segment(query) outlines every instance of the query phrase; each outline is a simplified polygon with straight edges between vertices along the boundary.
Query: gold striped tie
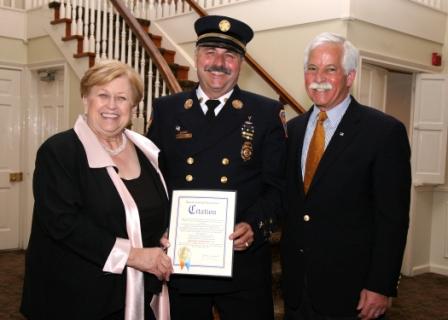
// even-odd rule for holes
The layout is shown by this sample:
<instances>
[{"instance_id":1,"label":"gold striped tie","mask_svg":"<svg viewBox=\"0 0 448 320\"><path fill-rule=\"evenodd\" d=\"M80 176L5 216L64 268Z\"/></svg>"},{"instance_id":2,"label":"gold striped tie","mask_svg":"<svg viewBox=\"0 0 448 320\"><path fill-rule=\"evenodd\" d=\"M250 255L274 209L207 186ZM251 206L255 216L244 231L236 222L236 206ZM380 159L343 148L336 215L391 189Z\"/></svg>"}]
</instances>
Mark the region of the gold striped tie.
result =
<instances>
[{"instance_id":1,"label":"gold striped tie","mask_svg":"<svg viewBox=\"0 0 448 320\"><path fill-rule=\"evenodd\" d=\"M319 113L317 122L308 150L305 168L304 183L304 190L306 194L312 181L312 180L321 158L324 152L325 142L325 131L323 123L327 119L327 115L325 111Z\"/></svg>"}]
</instances>

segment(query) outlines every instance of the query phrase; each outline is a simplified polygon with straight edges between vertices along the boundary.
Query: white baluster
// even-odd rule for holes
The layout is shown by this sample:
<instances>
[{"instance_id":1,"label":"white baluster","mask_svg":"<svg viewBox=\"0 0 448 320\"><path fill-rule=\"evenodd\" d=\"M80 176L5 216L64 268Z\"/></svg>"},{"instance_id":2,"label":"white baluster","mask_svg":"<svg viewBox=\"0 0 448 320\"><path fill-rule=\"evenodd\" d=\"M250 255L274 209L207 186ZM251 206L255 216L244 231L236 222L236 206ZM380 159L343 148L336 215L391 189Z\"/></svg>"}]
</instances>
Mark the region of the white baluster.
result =
<instances>
[{"instance_id":1,"label":"white baluster","mask_svg":"<svg viewBox=\"0 0 448 320\"><path fill-rule=\"evenodd\" d=\"M101 45L101 7L102 9L101 3L102 5L102 0L97 0L97 4L96 19L95 23L96 27L96 39L95 54L96 52L95 58L97 62L101 59L101 53L100 49Z\"/></svg>"},{"instance_id":2,"label":"white baluster","mask_svg":"<svg viewBox=\"0 0 448 320\"><path fill-rule=\"evenodd\" d=\"M147 1L142 1L141 4L141 11L142 19L148 20L148 14L147 10L148 6L147 5Z\"/></svg>"},{"instance_id":3,"label":"white baluster","mask_svg":"<svg viewBox=\"0 0 448 320\"><path fill-rule=\"evenodd\" d=\"M140 75L143 85L143 92L145 92L145 83L144 79L145 65L145 50L140 45L141 50L140 69ZM144 123L144 118L145 120L144 113L144 99L142 99L139 104L139 118L143 119L142 120L143 125Z\"/></svg>"},{"instance_id":4,"label":"white baluster","mask_svg":"<svg viewBox=\"0 0 448 320\"><path fill-rule=\"evenodd\" d=\"M109 3L110 2L104 1L102 13L102 25L101 44L101 59L107 59L107 7Z\"/></svg>"},{"instance_id":5,"label":"white baluster","mask_svg":"<svg viewBox=\"0 0 448 320\"><path fill-rule=\"evenodd\" d=\"M83 35L83 28L82 11L83 9L82 4L82 0L78 0L77 15L77 21L76 34L79 35Z\"/></svg>"},{"instance_id":6,"label":"white baluster","mask_svg":"<svg viewBox=\"0 0 448 320\"><path fill-rule=\"evenodd\" d=\"M149 125L151 119L152 107L152 103L153 83L153 65L152 60L150 57L148 60L148 71L147 90L147 101L146 106L147 106L146 121Z\"/></svg>"},{"instance_id":7,"label":"white baluster","mask_svg":"<svg viewBox=\"0 0 448 320\"><path fill-rule=\"evenodd\" d=\"M89 31L90 19L89 4L89 0L84 0L84 30L83 35L84 39L83 40L83 52L89 52Z\"/></svg>"},{"instance_id":8,"label":"white baluster","mask_svg":"<svg viewBox=\"0 0 448 320\"><path fill-rule=\"evenodd\" d=\"M77 0L72 0L72 11L71 20L72 18L71 25L71 35L76 35L77 33L76 15L77 4Z\"/></svg>"},{"instance_id":9,"label":"white baluster","mask_svg":"<svg viewBox=\"0 0 448 320\"><path fill-rule=\"evenodd\" d=\"M159 97L160 89L160 76L159 71L156 67L156 72L154 86L154 97L155 99Z\"/></svg>"},{"instance_id":10,"label":"white baluster","mask_svg":"<svg viewBox=\"0 0 448 320\"><path fill-rule=\"evenodd\" d=\"M168 0L163 0L163 4L162 15L164 17L168 17L169 15L169 7Z\"/></svg>"},{"instance_id":11,"label":"white baluster","mask_svg":"<svg viewBox=\"0 0 448 320\"><path fill-rule=\"evenodd\" d=\"M165 80L162 80L162 96L166 96L167 95L167 91L166 82Z\"/></svg>"},{"instance_id":12,"label":"white baluster","mask_svg":"<svg viewBox=\"0 0 448 320\"><path fill-rule=\"evenodd\" d=\"M66 18L66 7L64 3L64 0L61 0L60 3L59 14L59 18L62 19Z\"/></svg>"},{"instance_id":13,"label":"white baluster","mask_svg":"<svg viewBox=\"0 0 448 320\"><path fill-rule=\"evenodd\" d=\"M134 16L137 18L143 18L142 13L142 2L137 0L135 0L134 3Z\"/></svg>"},{"instance_id":14,"label":"white baluster","mask_svg":"<svg viewBox=\"0 0 448 320\"><path fill-rule=\"evenodd\" d=\"M174 0L170 0L172 1L169 4L169 10L168 15L171 16L175 15L176 11L176 5Z\"/></svg>"},{"instance_id":15,"label":"white baluster","mask_svg":"<svg viewBox=\"0 0 448 320\"><path fill-rule=\"evenodd\" d=\"M121 38L121 50L120 61L124 63L125 63L126 59L125 53L126 45L126 28L124 20L121 23L122 27Z\"/></svg>"},{"instance_id":16,"label":"white baluster","mask_svg":"<svg viewBox=\"0 0 448 320\"><path fill-rule=\"evenodd\" d=\"M120 40L119 42L120 28L119 17L114 9L115 27L115 31L114 50L114 54L113 58L117 60L119 59L119 50Z\"/></svg>"},{"instance_id":17,"label":"white baluster","mask_svg":"<svg viewBox=\"0 0 448 320\"><path fill-rule=\"evenodd\" d=\"M132 66L132 33L130 29L128 32L127 50L127 54L126 63L130 66Z\"/></svg>"},{"instance_id":18,"label":"white baluster","mask_svg":"<svg viewBox=\"0 0 448 320\"><path fill-rule=\"evenodd\" d=\"M109 14L107 15L108 19L108 41L107 39L108 45L108 50L107 55L108 59L112 59L113 57L113 44L114 46L113 37L113 6L110 2L109 10Z\"/></svg>"},{"instance_id":19,"label":"white baluster","mask_svg":"<svg viewBox=\"0 0 448 320\"><path fill-rule=\"evenodd\" d=\"M163 11L162 0L158 0L156 3L156 18L162 18L163 16Z\"/></svg>"},{"instance_id":20,"label":"white baluster","mask_svg":"<svg viewBox=\"0 0 448 320\"><path fill-rule=\"evenodd\" d=\"M136 37L135 42L135 46L134 55L133 66L136 72L138 73L139 71L139 59L140 55L139 50L140 45L138 40Z\"/></svg>"},{"instance_id":21,"label":"white baluster","mask_svg":"<svg viewBox=\"0 0 448 320\"><path fill-rule=\"evenodd\" d=\"M154 4L154 0L150 0L149 3L148 13L149 15L149 20L151 21L155 20L156 16L156 8Z\"/></svg>"},{"instance_id":22,"label":"white baluster","mask_svg":"<svg viewBox=\"0 0 448 320\"><path fill-rule=\"evenodd\" d=\"M88 51L94 53L95 51L95 35L94 31L96 26L95 25L95 4L96 0L89 0L90 4L90 26L89 43L89 47Z\"/></svg>"}]
</instances>

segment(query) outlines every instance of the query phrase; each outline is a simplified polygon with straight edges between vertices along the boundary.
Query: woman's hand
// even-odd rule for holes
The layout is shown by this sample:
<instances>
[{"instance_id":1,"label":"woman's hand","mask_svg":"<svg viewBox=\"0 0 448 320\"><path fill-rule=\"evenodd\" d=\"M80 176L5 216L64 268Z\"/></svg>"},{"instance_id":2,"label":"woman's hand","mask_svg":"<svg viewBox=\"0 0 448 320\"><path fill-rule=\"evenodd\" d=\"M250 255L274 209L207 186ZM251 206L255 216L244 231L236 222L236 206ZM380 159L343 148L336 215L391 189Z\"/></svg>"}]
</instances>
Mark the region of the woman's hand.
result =
<instances>
[{"instance_id":1,"label":"woman's hand","mask_svg":"<svg viewBox=\"0 0 448 320\"><path fill-rule=\"evenodd\" d=\"M160 240L160 244L162 248L162 249L166 251L169 248L170 244L168 238L168 234L166 231L162 236Z\"/></svg>"},{"instance_id":2,"label":"woman's hand","mask_svg":"<svg viewBox=\"0 0 448 320\"><path fill-rule=\"evenodd\" d=\"M127 265L141 271L151 273L155 275L160 280L164 280L169 281L169 277L173 270L171 260L166 254L162 248L131 248L131 250L128 258Z\"/></svg>"}]
</instances>

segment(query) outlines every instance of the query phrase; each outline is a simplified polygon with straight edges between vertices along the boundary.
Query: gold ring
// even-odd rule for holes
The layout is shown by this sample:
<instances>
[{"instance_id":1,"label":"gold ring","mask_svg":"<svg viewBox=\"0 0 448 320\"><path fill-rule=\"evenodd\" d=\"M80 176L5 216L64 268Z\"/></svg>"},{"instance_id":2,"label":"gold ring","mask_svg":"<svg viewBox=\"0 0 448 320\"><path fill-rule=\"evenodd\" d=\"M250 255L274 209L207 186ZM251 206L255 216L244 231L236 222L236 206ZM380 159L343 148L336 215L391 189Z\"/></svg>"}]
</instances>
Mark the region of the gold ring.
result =
<instances>
[{"instance_id":1,"label":"gold ring","mask_svg":"<svg viewBox=\"0 0 448 320\"><path fill-rule=\"evenodd\" d=\"M245 245L247 247L249 247L249 244L246 240Z\"/></svg>"}]
</instances>

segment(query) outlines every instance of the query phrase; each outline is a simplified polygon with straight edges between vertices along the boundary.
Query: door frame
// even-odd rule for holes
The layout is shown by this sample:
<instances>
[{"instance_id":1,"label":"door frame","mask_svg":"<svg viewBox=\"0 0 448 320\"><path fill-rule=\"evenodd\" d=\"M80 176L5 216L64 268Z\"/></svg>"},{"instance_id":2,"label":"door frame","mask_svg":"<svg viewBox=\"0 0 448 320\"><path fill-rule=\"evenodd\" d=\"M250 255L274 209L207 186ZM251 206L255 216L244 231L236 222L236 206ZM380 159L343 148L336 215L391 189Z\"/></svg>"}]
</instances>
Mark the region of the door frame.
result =
<instances>
[{"instance_id":1,"label":"door frame","mask_svg":"<svg viewBox=\"0 0 448 320\"><path fill-rule=\"evenodd\" d=\"M371 65L376 65L380 67L387 68L412 73L413 81L412 87L409 126L408 128L413 128L414 116L415 89L416 77L417 73L437 73L441 71L438 68L395 58L381 55L361 50L358 65L358 73L353 88L353 96L358 97L360 92L362 77L362 64L367 63ZM416 200L418 195L421 193L433 192L432 188L427 186L419 186L414 184L412 180L410 210L409 214L410 222L408 232L407 241L402 264L402 272L406 275L413 275L414 271L413 258L415 234L414 225L415 216L417 208ZM409 130L408 134L410 143L412 147L412 130ZM427 263L431 263L429 259ZM429 258L429 251L428 253L428 260Z\"/></svg>"},{"instance_id":2,"label":"door frame","mask_svg":"<svg viewBox=\"0 0 448 320\"><path fill-rule=\"evenodd\" d=\"M25 129L23 136L23 147L22 152L24 156L22 162L25 171L24 174L27 178L23 186L21 196L21 204L22 206L19 230L20 248L26 249L28 244L31 229L34 201L32 189L32 178L34 169L36 153L41 143L38 138L42 135L38 125L40 122L40 111L38 107L37 90L37 84L39 80L38 71L45 69L62 69L64 73L64 109L63 111L64 127L68 129L69 121L69 87L70 83L69 78L69 71L67 63L63 60L59 61L45 62L40 63L30 64L24 69L24 83L23 85L24 91L28 92L22 101L24 113L28 116L22 122Z\"/></svg>"},{"instance_id":3,"label":"door frame","mask_svg":"<svg viewBox=\"0 0 448 320\"><path fill-rule=\"evenodd\" d=\"M22 241L23 209L24 206L22 201L24 192L25 190L24 185L27 179L26 177L24 163L24 131L25 133L24 119L26 118L25 114L23 96L23 92L25 92L24 66L20 64L16 63L10 63L0 62L0 69L7 70L11 70L16 71L20 73L19 90L20 99L19 102L19 122L18 126L20 134L19 141L19 162L18 167L23 174L23 180L19 183L17 185L19 197L19 201L18 208L19 212L18 231L18 248L22 248Z\"/></svg>"}]
</instances>

